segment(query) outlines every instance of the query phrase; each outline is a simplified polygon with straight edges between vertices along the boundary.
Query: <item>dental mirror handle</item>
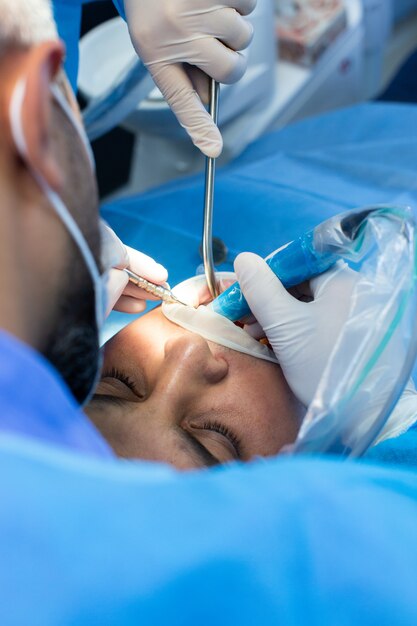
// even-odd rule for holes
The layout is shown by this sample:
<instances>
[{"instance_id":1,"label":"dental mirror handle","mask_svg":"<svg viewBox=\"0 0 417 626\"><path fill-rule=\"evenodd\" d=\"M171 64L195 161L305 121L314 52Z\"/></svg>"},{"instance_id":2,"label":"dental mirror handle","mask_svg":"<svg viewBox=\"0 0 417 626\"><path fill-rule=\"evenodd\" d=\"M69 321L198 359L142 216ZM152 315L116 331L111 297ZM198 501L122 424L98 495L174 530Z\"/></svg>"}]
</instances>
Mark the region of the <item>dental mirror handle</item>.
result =
<instances>
[{"instance_id":1,"label":"dental mirror handle","mask_svg":"<svg viewBox=\"0 0 417 626\"><path fill-rule=\"evenodd\" d=\"M215 165L215 158L206 157L205 182L204 216L203 225L203 259L206 278L209 290L213 298L216 298L219 294L215 273L213 254L213 240L212 231L213 221L214 199ZM218 119L219 97L219 83L213 79L210 79L209 99L210 97L209 112L214 122L217 126Z\"/></svg>"}]
</instances>

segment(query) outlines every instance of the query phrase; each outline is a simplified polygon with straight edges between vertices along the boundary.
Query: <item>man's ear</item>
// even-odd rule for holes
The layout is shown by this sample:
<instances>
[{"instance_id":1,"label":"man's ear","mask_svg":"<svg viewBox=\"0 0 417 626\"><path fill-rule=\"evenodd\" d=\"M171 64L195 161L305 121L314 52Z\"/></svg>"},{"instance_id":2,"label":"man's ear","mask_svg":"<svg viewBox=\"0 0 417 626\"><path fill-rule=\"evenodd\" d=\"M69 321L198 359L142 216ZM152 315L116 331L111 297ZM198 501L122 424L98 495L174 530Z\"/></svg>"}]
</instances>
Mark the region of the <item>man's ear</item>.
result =
<instances>
[{"instance_id":1,"label":"man's ear","mask_svg":"<svg viewBox=\"0 0 417 626\"><path fill-rule=\"evenodd\" d=\"M51 93L50 86L61 66L64 54L64 45L59 41L45 42L26 53L23 63L23 73L19 72L19 78L25 79L25 91L22 109L22 124L27 150L26 161L38 174L42 176L54 191L59 192L62 185L62 175L53 150L52 131L52 104L53 98Z\"/></svg>"}]
</instances>

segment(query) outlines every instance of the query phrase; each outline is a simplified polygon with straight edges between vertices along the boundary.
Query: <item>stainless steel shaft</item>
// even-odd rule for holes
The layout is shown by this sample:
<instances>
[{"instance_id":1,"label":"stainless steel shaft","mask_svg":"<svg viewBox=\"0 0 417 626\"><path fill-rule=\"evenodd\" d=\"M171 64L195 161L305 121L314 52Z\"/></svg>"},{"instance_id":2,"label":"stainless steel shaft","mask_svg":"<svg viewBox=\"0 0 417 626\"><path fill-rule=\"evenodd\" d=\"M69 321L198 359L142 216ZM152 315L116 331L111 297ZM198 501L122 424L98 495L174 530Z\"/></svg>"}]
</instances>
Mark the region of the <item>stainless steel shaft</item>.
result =
<instances>
[{"instance_id":1,"label":"stainless steel shaft","mask_svg":"<svg viewBox=\"0 0 417 626\"><path fill-rule=\"evenodd\" d=\"M213 298L217 297L219 293L215 275L215 269L213 255L213 236L212 232L213 222L214 198L215 166L215 158L206 157L205 182L204 216L203 227L203 259L206 278L209 290ZM210 99L209 112L216 125L218 121L219 95L219 83L213 79L210 79L210 86L209 95Z\"/></svg>"}]
</instances>

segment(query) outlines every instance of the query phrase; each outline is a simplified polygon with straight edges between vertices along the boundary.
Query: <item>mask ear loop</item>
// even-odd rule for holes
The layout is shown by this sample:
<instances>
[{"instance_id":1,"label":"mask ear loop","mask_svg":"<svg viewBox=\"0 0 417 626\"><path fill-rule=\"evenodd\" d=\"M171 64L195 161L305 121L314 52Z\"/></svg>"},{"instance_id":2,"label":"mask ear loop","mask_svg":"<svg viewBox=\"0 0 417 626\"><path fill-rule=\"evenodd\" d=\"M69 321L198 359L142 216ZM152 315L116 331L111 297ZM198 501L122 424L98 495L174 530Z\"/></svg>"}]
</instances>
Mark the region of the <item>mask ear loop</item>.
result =
<instances>
[{"instance_id":1,"label":"mask ear loop","mask_svg":"<svg viewBox=\"0 0 417 626\"><path fill-rule=\"evenodd\" d=\"M43 178L32 168L29 169L44 194L63 222L77 246L87 266L93 281L95 296L96 320L98 330L101 328L104 320L104 312L103 293L101 287L101 276L98 269L97 264L85 239L80 229L57 193L53 191ZM22 124L22 111L26 87L26 81L22 78L17 84L11 98L9 112L12 135L20 155L27 162L28 152ZM69 120L75 125L77 123L72 118L71 114ZM68 111L64 108L64 112L68 115Z\"/></svg>"},{"instance_id":2,"label":"mask ear loop","mask_svg":"<svg viewBox=\"0 0 417 626\"><path fill-rule=\"evenodd\" d=\"M67 100L59 88L56 84L50 84L50 90L53 96L75 129L82 143L91 168L93 174L96 174L96 167L94 155L86 133L83 126L77 119Z\"/></svg>"}]
</instances>

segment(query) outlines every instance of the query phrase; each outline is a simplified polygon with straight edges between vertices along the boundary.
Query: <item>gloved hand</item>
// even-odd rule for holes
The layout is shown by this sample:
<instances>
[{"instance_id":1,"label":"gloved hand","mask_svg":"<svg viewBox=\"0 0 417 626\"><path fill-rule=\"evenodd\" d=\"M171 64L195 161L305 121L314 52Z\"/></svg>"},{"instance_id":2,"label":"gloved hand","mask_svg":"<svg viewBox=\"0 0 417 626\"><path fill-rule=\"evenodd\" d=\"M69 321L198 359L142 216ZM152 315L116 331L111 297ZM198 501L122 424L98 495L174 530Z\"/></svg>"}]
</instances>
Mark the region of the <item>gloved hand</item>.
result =
<instances>
[{"instance_id":1,"label":"gloved hand","mask_svg":"<svg viewBox=\"0 0 417 626\"><path fill-rule=\"evenodd\" d=\"M314 300L309 302L301 301L289 293L262 258L250 253L245 253L238 256L235 262L235 270L244 295L257 322L245 328L254 336L266 335L278 359L286 379L295 396L307 407L311 402L335 343L349 315L351 299L358 275L341 261L332 269L310 281L308 289L299 288L298 297L302 295L306 296L309 291ZM399 435L407 430L417 419L417 394L411 378L376 442Z\"/></svg>"},{"instance_id":2,"label":"gloved hand","mask_svg":"<svg viewBox=\"0 0 417 626\"><path fill-rule=\"evenodd\" d=\"M334 268L310 281L310 288L314 301L310 302L303 302L290 295L263 259L254 254L245 253L238 256L235 261L235 270L243 293L258 323L246 329L253 335L260 334L261 326L277 357L286 379L295 396L306 406L310 404L335 342L349 314L350 300L357 274L342 263L338 264Z\"/></svg>"},{"instance_id":3,"label":"gloved hand","mask_svg":"<svg viewBox=\"0 0 417 626\"><path fill-rule=\"evenodd\" d=\"M221 134L202 104L202 100L207 102L208 86L207 75L222 83L234 83L242 77L246 68L246 59L237 52L249 46L253 33L252 25L241 17L250 14L256 5L256 0L124 0L125 11L132 42L138 54L149 70L155 82L180 123L189 134L194 144L207 156L216 157L222 152L222 141Z\"/></svg>"},{"instance_id":4,"label":"gloved hand","mask_svg":"<svg viewBox=\"0 0 417 626\"><path fill-rule=\"evenodd\" d=\"M121 270L127 268L139 275L157 284L164 284L168 276L167 270L147 255L125 245L121 241L110 227L102 221L101 224L102 264L104 268L111 267L107 286L108 296L107 316L113 310L134 314L142 312L146 307L146 300L155 299L143 290L129 282L127 274Z\"/></svg>"}]
</instances>

